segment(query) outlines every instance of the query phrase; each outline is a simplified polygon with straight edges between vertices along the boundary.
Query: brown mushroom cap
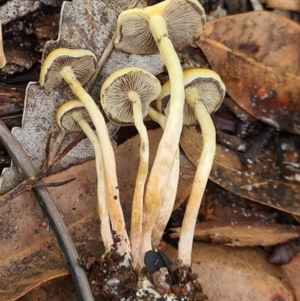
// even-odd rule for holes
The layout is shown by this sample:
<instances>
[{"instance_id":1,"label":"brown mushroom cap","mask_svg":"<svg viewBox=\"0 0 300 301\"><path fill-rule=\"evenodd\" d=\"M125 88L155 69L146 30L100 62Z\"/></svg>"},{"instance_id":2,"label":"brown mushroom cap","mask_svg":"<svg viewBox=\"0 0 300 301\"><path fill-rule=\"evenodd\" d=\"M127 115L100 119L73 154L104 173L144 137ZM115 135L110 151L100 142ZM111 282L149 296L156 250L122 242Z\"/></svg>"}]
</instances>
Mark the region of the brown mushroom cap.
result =
<instances>
[{"instance_id":1,"label":"brown mushroom cap","mask_svg":"<svg viewBox=\"0 0 300 301\"><path fill-rule=\"evenodd\" d=\"M143 9L136 8L124 11L119 16L117 26L117 36L115 42L115 47L129 53L142 54L158 53L158 48L156 43L149 28L148 21L152 16L161 15L165 18L169 38L174 46L175 49L180 49L189 44L199 37L203 29L205 22L205 15L203 9L197 0L167 0L155 5L147 7Z\"/></svg>"},{"instance_id":2,"label":"brown mushroom cap","mask_svg":"<svg viewBox=\"0 0 300 301\"><path fill-rule=\"evenodd\" d=\"M110 120L119 125L128 125L134 123L132 104L130 100L130 93L136 92L141 101L142 111L143 118L147 116L150 102L155 101L159 94L161 89L160 83L156 77L150 73L140 68L134 67L126 67L115 72L106 79L101 89L100 96L103 109Z\"/></svg>"},{"instance_id":3,"label":"brown mushroom cap","mask_svg":"<svg viewBox=\"0 0 300 301\"><path fill-rule=\"evenodd\" d=\"M88 124L93 125L93 123L85 107L82 103L81 101L75 100L70 100L61 105L57 111L56 116L56 121L60 128L65 131L70 133L77 132L82 132L82 129L78 123L78 121L77 123L71 115L75 112L79 112L82 116L82 118L86 120Z\"/></svg>"},{"instance_id":4,"label":"brown mushroom cap","mask_svg":"<svg viewBox=\"0 0 300 301\"><path fill-rule=\"evenodd\" d=\"M94 54L88 50L80 49L70 49L60 48L56 49L49 54L43 63L41 69L39 82L42 87L49 91L54 88L62 82L62 78L60 74L61 70L66 67L70 67L73 71L76 76L77 80L83 85L88 82L88 81L96 70L96 64L97 60Z\"/></svg>"}]
</instances>

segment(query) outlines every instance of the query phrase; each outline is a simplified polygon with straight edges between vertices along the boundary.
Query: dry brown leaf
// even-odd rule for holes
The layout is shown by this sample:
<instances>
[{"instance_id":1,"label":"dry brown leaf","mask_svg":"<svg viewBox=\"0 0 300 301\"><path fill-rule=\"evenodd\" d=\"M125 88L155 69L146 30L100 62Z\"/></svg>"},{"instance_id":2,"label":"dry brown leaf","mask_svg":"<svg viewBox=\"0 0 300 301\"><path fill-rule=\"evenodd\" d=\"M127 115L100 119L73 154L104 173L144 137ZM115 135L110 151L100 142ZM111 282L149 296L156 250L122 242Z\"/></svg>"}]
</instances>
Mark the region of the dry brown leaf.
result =
<instances>
[{"instance_id":1,"label":"dry brown leaf","mask_svg":"<svg viewBox=\"0 0 300 301\"><path fill-rule=\"evenodd\" d=\"M286 275L280 267L272 266L266 262L266 253L261 250L252 248L234 248L218 246L200 243L194 243L192 259L192 271L198 275L198 279L202 286L210 301L268 301L277 300L294 301L293 292ZM172 261L175 262L177 258L177 250L169 246L166 251Z\"/></svg>"},{"instance_id":2,"label":"dry brown leaf","mask_svg":"<svg viewBox=\"0 0 300 301\"><path fill-rule=\"evenodd\" d=\"M300 254L297 255L297 256L293 258L291 262L287 264L282 266L282 268L285 272L290 282L292 287L293 287L296 299L296 300L300 300L300 288L299 284L300 274Z\"/></svg>"},{"instance_id":3,"label":"dry brown leaf","mask_svg":"<svg viewBox=\"0 0 300 301\"><path fill-rule=\"evenodd\" d=\"M233 152L220 145L217 145L216 155L210 176L210 180L214 182L229 191L249 199L286 212L292 213L296 215L300 215L300 185L289 183L275 179L278 173L276 168L276 164L269 159L262 162L257 162L250 168L245 167L241 162L239 154ZM193 127L184 127L182 132L180 144L186 155L196 167L197 166L202 147L202 138L199 132Z\"/></svg>"},{"instance_id":4,"label":"dry brown leaf","mask_svg":"<svg viewBox=\"0 0 300 301\"><path fill-rule=\"evenodd\" d=\"M58 277L67 273L67 266L63 255L51 230L41 224L45 219L35 198L31 192L27 192L14 199L8 204L0 208L0 236L1 240L0 249L0 275L1 279L0 288L0 300L14 300L34 287L50 279ZM84 256L89 253L96 254L101 254L103 249L96 239L99 232L99 222L97 217L95 191L96 177L94 161L90 161L49 177L44 182L54 182L75 177L76 180L67 185L55 188L49 188L50 193L68 228L80 256Z\"/></svg>"},{"instance_id":5,"label":"dry brown leaf","mask_svg":"<svg viewBox=\"0 0 300 301\"><path fill-rule=\"evenodd\" d=\"M287 19L266 11L256 11L248 13L225 17L207 23L204 31L197 44L204 53L212 68L220 75L226 86L228 93L239 106L258 119L271 125L295 133L294 125L300 127L300 67L299 63L300 57L300 26Z\"/></svg>"},{"instance_id":6,"label":"dry brown leaf","mask_svg":"<svg viewBox=\"0 0 300 301\"><path fill-rule=\"evenodd\" d=\"M42 301L46 300L57 301L65 300L70 301L77 301L76 294L75 289L74 291L72 280L70 276L61 277L51 280L47 281L47 282L42 284L29 292L24 296L18 299L20 301L30 301L37 300Z\"/></svg>"}]
</instances>

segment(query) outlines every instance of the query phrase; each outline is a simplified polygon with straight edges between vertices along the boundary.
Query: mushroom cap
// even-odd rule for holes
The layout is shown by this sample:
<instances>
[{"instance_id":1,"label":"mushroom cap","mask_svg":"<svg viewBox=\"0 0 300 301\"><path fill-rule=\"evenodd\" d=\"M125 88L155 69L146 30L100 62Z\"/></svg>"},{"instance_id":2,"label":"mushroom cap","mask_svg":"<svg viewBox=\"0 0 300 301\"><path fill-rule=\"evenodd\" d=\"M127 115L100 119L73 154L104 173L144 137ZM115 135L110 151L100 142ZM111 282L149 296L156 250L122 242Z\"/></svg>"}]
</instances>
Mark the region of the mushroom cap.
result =
<instances>
[{"instance_id":1,"label":"mushroom cap","mask_svg":"<svg viewBox=\"0 0 300 301\"><path fill-rule=\"evenodd\" d=\"M103 84L100 93L100 100L104 111L110 120L118 125L129 125L134 123L132 104L129 98L129 92L134 92L138 94L140 98L142 107L142 114L143 118L147 117L149 105L152 101L156 100L160 93L161 89L160 83L156 77L147 71L136 67L125 67L115 72L108 77Z\"/></svg>"},{"instance_id":2,"label":"mushroom cap","mask_svg":"<svg viewBox=\"0 0 300 301\"><path fill-rule=\"evenodd\" d=\"M96 66L97 60L95 55L91 51L83 49L74 49L58 48L51 52L44 61L41 68L39 82L42 87L49 91L51 90L61 83L62 79L60 72L63 68L69 66L73 71L76 76L77 80L83 85L88 82L88 81L96 70Z\"/></svg>"},{"instance_id":3,"label":"mushroom cap","mask_svg":"<svg viewBox=\"0 0 300 301\"><path fill-rule=\"evenodd\" d=\"M92 127L93 123L88 112L82 102L78 100L69 100L61 105L57 111L56 116L56 121L60 128L65 131L68 132L72 133L77 132L82 132L82 128L79 125L72 117L72 113L75 112L80 112L84 119L85 119Z\"/></svg>"},{"instance_id":4,"label":"mushroom cap","mask_svg":"<svg viewBox=\"0 0 300 301\"><path fill-rule=\"evenodd\" d=\"M188 69L183 72L183 79L185 91L192 88L197 90L199 97L202 101L206 108L209 114L211 114L218 110L224 98L226 91L225 85L217 73L209 69L203 69L197 68L195 69ZM169 111L170 87L170 83L168 80L162 87L161 93L159 97L156 102L157 109L167 115ZM188 125L198 123L197 119L195 115L193 107L185 101L184 107L183 118L183 124Z\"/></svg>"},{"instance_id":5,"label":"mushroom cap","mask_svg":"<svg viewBox=\"0 0 300 301\"><path fill-rule=\"evenodd\" d=\"M151 16L160 15L164 17L167 26L168 36L172 42L175 49L180 49L193 42L199 37L203 30L205 22L205 14L204 10L197 0L166 0L155 5L147 7L143 9L136 8L123 11L118 17L117 28L117 34L115 42L115 47L128 53L141 54L150 54L158 52L158 48L149 28L149 20Z\"/></svg>"}]
</instances>

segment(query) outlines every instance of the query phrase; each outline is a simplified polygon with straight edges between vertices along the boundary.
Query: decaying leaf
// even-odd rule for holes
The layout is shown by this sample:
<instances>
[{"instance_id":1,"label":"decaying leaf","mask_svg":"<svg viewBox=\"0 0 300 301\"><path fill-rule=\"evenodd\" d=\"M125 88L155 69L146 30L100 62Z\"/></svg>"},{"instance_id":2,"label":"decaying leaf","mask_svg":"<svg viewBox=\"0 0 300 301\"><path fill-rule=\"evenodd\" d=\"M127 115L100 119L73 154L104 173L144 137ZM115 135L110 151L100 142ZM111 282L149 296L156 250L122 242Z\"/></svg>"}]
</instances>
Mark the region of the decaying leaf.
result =
<instances>
[{"instance_id":1,"label":"decaying leaf","mask_svg":"<svg viewBox=\"0 0 300 301\"><path fill-rule=\"evenodd\" d=\"M268 300L286 300L294 301L294 294L286 275L282 269L271 265L266 262L266 255L262 250L246 248L232 248L199 243L195 242L193 247L192 264L193 272L196 273L205 293L210 301L230 301L251 300L255 301ZM177 257L177 250L168 246L166 252L172 261L175 262Z\"/></svg>"},{"instance_id":2,"label":"decaying leaf","mask_svg":"<svg viewBox=\"0 0 300 301\"><path fill-rule=\"evenodd\" d=\"M257 11L221 18L207 23L204 31L197 43L204 53L212 68L220 75L226 86L227 91L237 104L250 114L260 120L278 128L293 132L299 132L300 126L300 67L299 63L300 55L300 26L287 19L265 11Z\"/></svg>"},{"instance_id":3,"label":"decaying leaf","mask_svg":"<svg viewBox=\"0 0 300 301\"><path fill-rule=\"evenodd\" d=\"M59 37L57 41L48 42L44 51L44 58L53 49L61 47L74 48L84 48L93 51L97 57L99 59L112 36L116 26L117 15L129 5L129 0L114 1L80 0L75 0L72 2L64 2L61 12L60 28ZM14 128L12 131L13 135L18 139L38 170L42 166L45 156L45 147L47 139L49 133L52 132L52 142L54 142L60 132L58 127L55 123L55 113L57 108L66 100L73 99L72 94L67 87L62 85L49 93L40 88L38 83L30 83L27 88L22 126L21 128ZM90 92L94 100L99 103L100 86L106 77L116 70L125 66L137 66L145 69L154 74L160 73L163 69L163 65L162 61L158 55L131 55L117 51L113 51L106 63L100 75L96 81ZM90 159L94 157L93 148L88 140L84 140L67 155L60 163L57 167L56 171L60 170L67 167ZM0 189L0 193L6 192L15 186L22 180L22 176L15 167L4 170L1 178ZM74 135L68 135L61 147L65 147L74 137ZM112 136L115 132L115 126L108 129Z\"/></svg>"},{"instance_id":4,"label":"decaying leaf","mask_svg":"<svg viewBox=\"0 0 300 301\"><path fill-rule=\"evenodd\" d=\"M300 215L300 192L299 185L290 183L276 179L278 172L275 162L266 158L262 161L254 163L251 168L246 167L242 164L238 153L230 152L223 146L217 145L216 155L210 176L210 180L214 182L229 191L246 198L286 212L293 213L296 215ZM185 153L192 163L196 166L202 149L202 141L201 134L193 127L184 127L183 130L180 143Z\"/></svg>"},{"instance_id":5,"label":"decaying leaf","mask_svg":"<svg viewBox=\"0 0 300 301\"><path fill-rule=\"evenodd\" d=\"M293 289L295 294L296 300L300 300L300 288L299 284L300 274L300 254L297 255L297 256L293 258L293 260L289 263L283 266L282 267L282 268L286 274L291 283L291 285Z\"/></svg>"},{"instance_id":6,"label":"decaying leaf","mask_svg":"<svg viewBox=\"0 0 300 301\"><path fill-rule=\"evenodd\" d=\"M0 211L0 240L1 238L0 273L1 280L0 287L0 300L14 300L36 286L43 282L67 273L67 266L63 255L52 232L48 227L47 219L43 216L37 201L32 192L26 192L13 200L7 205L2 207ZM55 204L62 215L71 235L80 256L83 256L89 253L100 254L103 252L102 245L97 242L97 236L99 233L99 222L97 216L95 191L96 177L94 161L90 161L86 163L54 175L48 179L53 182L61 177L67 179L73 176L77 178L74 182L56 189L49 188L50 195L55 200ZM46 225L42 224L46 221Z\"/></svg>"}]
</instances>

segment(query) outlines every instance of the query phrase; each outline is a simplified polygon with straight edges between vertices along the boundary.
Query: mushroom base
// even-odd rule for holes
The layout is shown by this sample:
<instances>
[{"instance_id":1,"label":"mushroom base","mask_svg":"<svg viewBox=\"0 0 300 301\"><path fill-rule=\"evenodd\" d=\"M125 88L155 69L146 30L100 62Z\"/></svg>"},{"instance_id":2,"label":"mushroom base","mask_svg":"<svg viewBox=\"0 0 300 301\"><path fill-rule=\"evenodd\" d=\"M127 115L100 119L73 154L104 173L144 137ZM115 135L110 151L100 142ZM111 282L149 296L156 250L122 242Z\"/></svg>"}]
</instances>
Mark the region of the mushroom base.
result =
<instances>
[{"instance_id":1,"label":"mushroom base","mask_svg":"<svg viewBox=\"0 0 300 301\"><path fill-rule=\"evenodd\" d=\"M92 257L87 258L85 265L86 272L95 301L99 300L110 301L124 300L129 301L139 300L162 301L166 300L171 301L179 300L192 301L202 301L207 300L207 296L203 292L201 285L197 280L197 276L193 274L190 267L183 266L178 268L172 272L165 267L159 269L151 275L148 272L144 267L139 275L131 265L124 265L124 256L121 256L114 248L112 250L99 259Z\"/></svg>"},{"instance_id":2,"label":"mushroom base","mask_svg":"<svg viewBox=\"0 0 300 301\"><path fill-rule=\"evenodd\" d=\"M197 301L201 301L208 300L208 298L203 292L202 286L201 285L197 280L197 275L193 273L192 272L191 268L186 266L181 266L183 267L178 267L173 273L175 284L171 286L171 292L177 296L177 300L184 300L188 301L190 300Z\"/></svg>"}]
</instances>

